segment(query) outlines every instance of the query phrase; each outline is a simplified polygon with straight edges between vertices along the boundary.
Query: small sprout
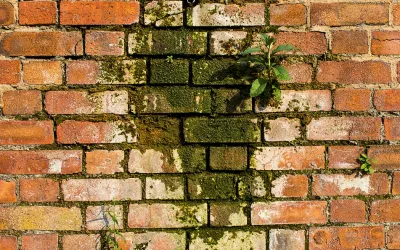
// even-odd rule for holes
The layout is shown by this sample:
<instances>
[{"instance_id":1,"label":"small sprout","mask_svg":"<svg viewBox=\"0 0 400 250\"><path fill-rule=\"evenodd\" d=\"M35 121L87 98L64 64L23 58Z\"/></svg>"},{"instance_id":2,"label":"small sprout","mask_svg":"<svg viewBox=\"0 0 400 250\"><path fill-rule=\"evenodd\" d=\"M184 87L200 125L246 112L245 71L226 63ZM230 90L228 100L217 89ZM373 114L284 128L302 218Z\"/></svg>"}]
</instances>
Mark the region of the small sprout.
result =
<instances>
[{"instance_id":1,"label":"small sprout","mask_svg":"<svg viewBox=\"0 0 400 250\"><path fill-rule=\"evenodd\" d=\"M113 250L119 250L121 249L118 242L118 238L122 238L125 242L126 241L125 237L122 234L118 229L119 221L118 223L117 215L115 211L116 204L114 200L113 206L114 210L109 207L105 212L110 217L111 221L110 221L106 218L107 221L105 226L107 231L106 234L105 239L108 249Z\"/></svg>"},{"instance_id":2,"label":"small sprout","mask_svg":"<svg viewBox=\"0 0 400 250\"><path fill-rule=\"evenodd\" d=\"M374 173L374 169L372 168L372 164L376 164L376 161L374 159L370 158L365 154L361 154L359 159L358 160L361 165L360 170L366 172L364 173L370 174Z\"/></svg>"},{"instance_id":3,"label":"small sprout","mask_svg":"<svg viewBox=\"0 0 400 250\"><path fill-rule=\"evenodd\" d=\"M173 56L167 56L166 60L168 63L172 63L173 61Z\"/></svg>"}]
</instances>

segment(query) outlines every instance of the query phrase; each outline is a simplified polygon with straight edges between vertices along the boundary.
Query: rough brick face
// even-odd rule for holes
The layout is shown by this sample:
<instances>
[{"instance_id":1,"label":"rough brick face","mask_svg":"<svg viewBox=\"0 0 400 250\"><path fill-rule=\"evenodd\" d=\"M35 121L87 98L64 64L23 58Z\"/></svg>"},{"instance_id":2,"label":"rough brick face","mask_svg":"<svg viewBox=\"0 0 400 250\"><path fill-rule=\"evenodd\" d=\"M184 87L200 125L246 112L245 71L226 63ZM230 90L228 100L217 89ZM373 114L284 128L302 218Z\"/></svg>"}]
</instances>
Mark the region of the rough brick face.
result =
<instances>
[{"instance_id":1,"label":"rough brick face","mask_svg":"<svg viewBox=\"0 0 400 250\"><path fill-rule=\"evenodd\" d=\"M3 93L3 113L6 115L31 115L42 111L42 96L40 91L33 90L27 91L9 91Z\"/></svg>"},{"instance_id":2,"label":"rough brick face","mask_svg":"<svg viewBox=\"0 0 400 250\"><path fill-rule=\"evenodd\" d=\"M360 200L352 200L348 199L350 200L332 200L331 203L330 217L332 222L337 222L358 223L356 222L362 223L366 222L366 207L364 202Z\"/></svg>"},{"instance_id":3,"label":"rough brick face","mask_svg":"<svg viewBox=\"0 0 400 250\"><path fill-rule=\"evenodd\" d=\"M124 32L98 31L88 31L86 34L85 52L89 55L114 55L116 56L124 54Z\"/></svg>"},{"instance_id":4,"label":"rough brick face","mask_svg":"<svg viewBox=\"0 0 400 250\"><path fill-rule=\"evenodd\" d=\"M66 64L66 78L67 84L96 84L97 80L97 77L99 73L99 66L97 62L95 61L68 61Z\"/></svg>"},{"instance_id":5,"label":"rough brick face","mask_svg":"<svg viewBox=\"0 0 400 250\"><path fill-rule=\"evenodd\" d=\"M13 181L8 181L0 180L0 203L12 203L17 201L16 190L16 183Z\"/></svg>"},{"instance_id":6,"label":"rough brick face","mask_svg":"<svg viewBox=\"0 0 400 250\"><path fill-rule=\"evenodd\" d=\"M117 172L123 172L122 163L124 159L124 152L120 150L109 151L105 150L94 150L96 151L86 152L86 170L88 174L113 174Z\"/></svg>"},{"instance_id":7,"label":"rough brick face","mask_svg":"<svg viewBox=\"0 0 400 250\"><path fill-rule=\"evenodd\" d=\"M386 31L374 31L376 32L372 32L372 36L371 49L372 54L381 55L395 55L400 53L400 47L399 43L400 37L400 32L390 31L384 32Z\"/></svg>"},{"instance_id":8,"label":"rough brick face","mask_svg":"<svg viewBox=\"0 0 400 250\"><path fill-rule=\"evenodd\" d=\"M20 79L20 62L17 60L0 60L0 84L15 84L19 83Z\"/></svg>"},{"instance_id":9,"label":"rough brick face","mask_svg":"<svg viewBox=\"0 0 400 250\"><path fill-rule=\"evenodd\" d=\"M397 97L399 93L400 95L400 90L377 90L374 95L374 105L378 111L396 111L400 110L400 102L398 98Z\"/></svg>"},{"instance_id":10,"label":"rough brick face","mask_svg":"<svg viewBox=\"0 0 400 250\"><path fill-rule=\"evenodd\" d=\"M371 206L371 210L370 221L373 222L399 222L400 220L400 215L398 212L398 207L400 204L400 200L396 199L392 199L394 200L379 200L372 202Z\"/></svg>"},{"instance_id":11,"label":"rough brick face","mask_svg":"<svg viewBox=\"0 0 400 250\"><path fill-rule=\"evenodd\" d=\"M368 53L368 35L366 31L333 31L332 34L332 52L336 54L364 54Z\"/></svg>"},{"instance_id":12,"label":"rough brick face","mask_svg":"<svg viewBox=\"0 0 400 250\"><path fill-rule=\"evenodd\" d=\"M24 178L26 179L20 179L20 198L22 201L33 202L54 202L58 201L59 191L59 182L49 179L42 178L34 179L30 179Z\"/></svg>"},{"instance_id":13,"label":"rough brick face","mask_svg":"<svg viewBox=\"0 0 400 250\"><path fill-rule=\"evenodd\" d=\"M15 21L14 16L14 9L13 5L9 2L1 2L0 5L0 13L2 14L0 18L0 26L5 26L12 25L14 22Z\"/></svg>"},{"instance_id":14,"label":"rough brick face","mask_svg":"<svg viewBox=\"0 0 400 250\"><path fill-rule=\"evenodd\" d=\"M368 151L368 157L372 158L377 162L373 164L373 165L375 169L400 169L400 156L399 151L400 153L400 147L396 146L371 146L371 147Z\"/></svg>"},{"instance_id":15,"label":"rough brick face","mask_svg":"<svg viewBox=\"0 0 400 250\"><path fill-rule=\"evenodd\" d=\"M24 83L31 84L39 85L44 84L58 84L56 85L62 84L62 74L61 63L58 61L25 61L23 63L24 71L24 75L23 79Z\"/></svg>"},{"instance_id":16,"label":"rough brick face","mask_svg":"<svg viewBox=\"0 0 400 250\"><path fill-rule=\"evenodd\" d=\"M29 2L19 2L19 23L22 25L45 25L56 24L57 16L57 9L56 2L52 1L35 1Z\"/></svg>"},{"instance_id":17,"label":"rough brick face","mask_svg":"<svg viewBox=\"0 0 400 250\"><path fill-rule=\"evenodd\" d=\"M302 4L291 4L275 5L275 4L270 6L270 24L274 25L293 26L297 26L306 24L306 8L307 7Z\"/></svg>"},{"instance_id":18,"label":"rough brick face","mask_svg":"<svg viewBox=\"0 0 400 250\"><path fill-rule=\"evenodd\" d=\"M0 145L38 145L51 144L54 142L53 123L52 121L0 121Z\"/></svg>"},{"instance_id":19,"label":"rough brick face","mask_svg":"<svg viewBox=\"0 0 400 250\"><path fill-rule=\"evenodd\" d=\"M371 91L370 90L362 89L338 89L335 91L334 98L334 107L336 110L349 111L368 111L371 105L370 102Z\"/></svg>"},{"instance_id":20,"label":"rough brick face","mask_svg":"<svg viewBox=\"0 0 400 250\"><path fill-rule=\"evenodd\" d=\"M0 236L0 250L17 250L18 248L18 246L17 237L13 236L4 235Z\"/></svg>"},{"instance_id":21,"label":"rough brick face","mask_svg":"<svg viewBox=\"0 0 400 250\"><path fill-rule=\"evenodd\" d=\"M360 155L364 150L362 147L352 146L330 146L328 152L329 150L329 161L328 166L329 168L342 169L351 169L358 168L360 165L357 160Z\"/></svg>"},{"instance_id":22,"label":"rough brick face","mask_svg":"<svg viewBox=\"0 0 400 250\"><path fill-rule=\"evenodd\" d=\"M56 234L38 234L36 235L30 234L26 235L22 235L22 249L25 250L37 250L41 249L46 250L53 250L58 248L58 235Z\"/></svg>"},{"instance_id":23,"label":"rough brick face","mask_svg":"<svg viewBox=\"0 0 400 250\"><path fill-rule=\"evenodd\" d=\"M271 188L271 192L273 196L278 197L303 197L307 196L308 190L308 179L306 175L283 175L276 179L272 182L273 187Z\"/></svg>"}]
</instances>

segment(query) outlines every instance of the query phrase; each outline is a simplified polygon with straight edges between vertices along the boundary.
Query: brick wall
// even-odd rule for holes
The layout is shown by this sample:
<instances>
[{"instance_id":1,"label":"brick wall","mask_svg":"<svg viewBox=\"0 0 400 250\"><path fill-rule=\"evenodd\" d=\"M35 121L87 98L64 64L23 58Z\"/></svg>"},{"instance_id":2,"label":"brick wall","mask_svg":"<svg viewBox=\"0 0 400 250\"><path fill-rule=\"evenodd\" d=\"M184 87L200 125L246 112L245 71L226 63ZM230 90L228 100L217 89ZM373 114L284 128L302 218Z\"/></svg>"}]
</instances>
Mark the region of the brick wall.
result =
<instances>
[{"instance_id":1,"label":"brick wall","mask_svg":"<svg viewBox=\"0 0 400 250\"><path fill-rule=\"evenodd\" d=\"M400 146L399 89L400 49L400 4L386 0L356 1L302 0L265 2L260 0L244 1L201 1L197 6L182 6L182 1L16 1L0 0L0 249L47 250L59 249L74 250L105 249L105 223L111 221L105 210L114 211L120 229L127 241L119 240L121 249L151 249L158 250L239 249L270 250L400 249ZM282 82L282 105L266 106L249 98L249 83L242 78L241 69L235 68L236 54L258 41L260 33L272 30L279 25L278 44L290 43L301 49L301 53L285 56L285 64L292 77L292 81ZM375 174L361 175L357 160L362 152L376 159Z\"/></svg>"}]
</instances>

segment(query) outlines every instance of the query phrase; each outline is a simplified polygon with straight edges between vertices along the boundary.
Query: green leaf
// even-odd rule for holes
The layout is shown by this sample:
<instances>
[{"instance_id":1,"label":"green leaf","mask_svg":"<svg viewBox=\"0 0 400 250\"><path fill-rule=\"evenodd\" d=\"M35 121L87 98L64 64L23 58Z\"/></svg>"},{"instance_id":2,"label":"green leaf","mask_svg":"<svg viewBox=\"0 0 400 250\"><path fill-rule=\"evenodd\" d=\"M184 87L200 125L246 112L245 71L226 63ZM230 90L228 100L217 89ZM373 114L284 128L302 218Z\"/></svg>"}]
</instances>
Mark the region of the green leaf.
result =
<instances>
[{"instance_id":1,"label":"green leaf","mask_svg":"<svg viewBox=\"0 0 400 250\"><path fill-rule=\"evenodd\" d=\"M371 174L375 172L374 171L371 167L369 170L370 175Z\"/></svg>"},{"instance_id":2,"label":"green leaf","mask_svg":"<svg viewBox=\"0 0 400 250\"><path fill-rule=\"evenodd\" d=\"M272 51L272 54L274 54L284 51L288 52L292 51L299 50L299 49L289 44L285 45L280 45Z\"/></svg>"},{"instance_id":3,"label":"green leaf","mask_svg":"<svg viewBox=\"0 0 400 250\"><path fill-rule=\"evenodd\" d=\"M247 56L247 57L239 59L240 61L249 62L256 64L264 65L265 67L265 62L261 57L255 56Z\"/></svg>"},{"instance_id":4,"label":"green leaf","mask_svg":"<svg viewBox=\"0 0 400 250\"><path fill-rule=\"evenodd\" d=\"M367 167L367 163L366 165L365 163L361 165L361 169L366 169Z\"/></svg>"},{"instance_id":5,"label":"green leaf","mask_svg":"<svg viewBox=\"0 0 400 250\"><path fill-rule=\"evenodd\" d=\"M281 90L278 88L274 88L273 93L273 94L278 101L281 99Z\"/></svg>"},{"instance_id":6,"label":"green leaf","mask_svg":"<svg viewBox=\"0 0 400 250\"><path fill-rule=\"evenodd\" d=\"M240 54L243 55L248 55L252 53L260 52L262 51L260 47L256 47L254 48L250 47L248 48Z\"/></svg>"},{"instance_id":7,"label":"green leaf","mask_svg":"<svg viewBox=\"0 0 400 250\"><path fill-rule=\"evenodd\" d=\"M366 159L369 157L365 154L361 154L362 157Z\"/></svg>"},{"instance_id":8,"label":"green leaf","mask_svg":"<svg viewBox=\"0 0 400 250\"><path fill-rule=\"evenodd\" d=\"M274 72L278 80L290 80L291 78L288 71L281 65L276 65L278 66L273 67Z\"/></svg>"},{"instance_id":9,"label":"green leaf","mask_svg":"<svg viewBox=\"0 0 400 250\"><path fill-rule=\"evenodd\" d=\"M266 87L268 82L265 79L261 78L257 78L252 84L250 91L250 95L251 97L255 97L259 95L264 91Z\"/></svg>"},{"instance_id":10,"label":"green leaf","mask_svg":"<svg viewBox=\"0 0 400 250\"><path fill-rule=\"evenodd\" d=\"M261 38L265 45L268 47L276 42L276 39L272 37L271 37L264 33L262 33L261 36Z\"/></svg>"}]
</instances>

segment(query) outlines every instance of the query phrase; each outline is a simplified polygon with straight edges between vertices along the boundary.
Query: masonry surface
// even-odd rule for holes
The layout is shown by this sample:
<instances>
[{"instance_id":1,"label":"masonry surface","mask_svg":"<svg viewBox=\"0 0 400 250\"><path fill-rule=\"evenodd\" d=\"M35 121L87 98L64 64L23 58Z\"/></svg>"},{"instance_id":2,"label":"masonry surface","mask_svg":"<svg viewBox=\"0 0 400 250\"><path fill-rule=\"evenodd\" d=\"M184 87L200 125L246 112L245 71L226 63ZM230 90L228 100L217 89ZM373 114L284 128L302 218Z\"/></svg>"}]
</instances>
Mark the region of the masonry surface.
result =
<instances>
[{"instance_id":1,"label":"masonry surface","mask_svg":"<svg viewBox=\"0 0 400 250\"><path fill-rule=\"evenodd\" d=\"M113 211L124 239L118 238L120 249L173 250L287 250L400 249L400 86L400 2L387 0L353 1L340 0L216 1L202 0L193 6L177 1L14 1L0 0L0 250L98 250L107 248L105 226L113 221L106 211ZM249 97L250 82L242 77L249 73L237 61L239 52L260 42L260 33L268 33L276 37L279 44L291 44L301 49L298 53L281 55L293 79L282 83L282 102L278 105L269 105ZM375 159L375 174L362 174L357 159L362 152Z\"/></svg>"}]
</instances>

